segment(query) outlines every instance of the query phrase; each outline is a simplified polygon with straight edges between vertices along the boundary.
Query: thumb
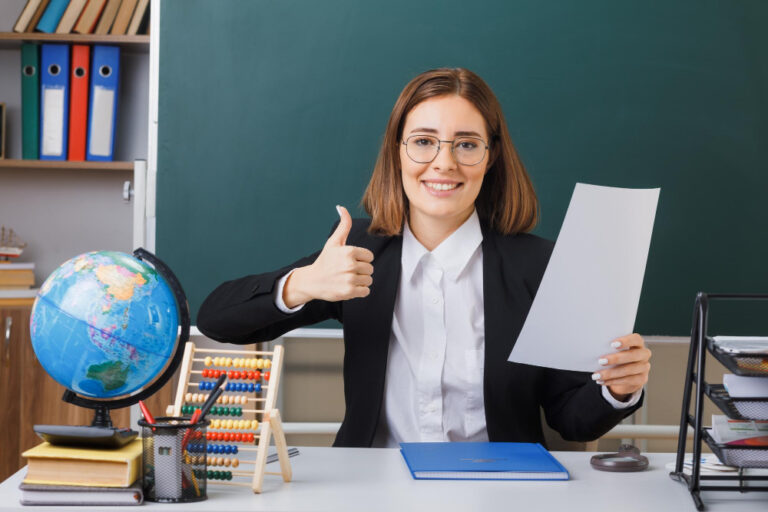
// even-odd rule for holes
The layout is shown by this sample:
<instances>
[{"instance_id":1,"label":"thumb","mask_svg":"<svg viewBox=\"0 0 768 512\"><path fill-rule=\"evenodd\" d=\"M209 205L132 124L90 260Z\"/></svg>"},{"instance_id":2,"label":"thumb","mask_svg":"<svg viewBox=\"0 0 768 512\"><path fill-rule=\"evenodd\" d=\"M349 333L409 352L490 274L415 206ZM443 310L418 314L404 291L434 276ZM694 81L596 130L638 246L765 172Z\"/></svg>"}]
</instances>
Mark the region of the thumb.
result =
<instances>
[{"instance_id":1,"label":"thumb","mask_svg":"<svg viewBox=\"0 0 768 512\"><path fill-rule=\"evenodd\" d=\"M336 205L336 207L340 217L340 221L337 227L327 241L326 245L331 245L342 246L346 244L348 235L352 226L352 219L345 207Z\"/></svg>"}]
</instances>

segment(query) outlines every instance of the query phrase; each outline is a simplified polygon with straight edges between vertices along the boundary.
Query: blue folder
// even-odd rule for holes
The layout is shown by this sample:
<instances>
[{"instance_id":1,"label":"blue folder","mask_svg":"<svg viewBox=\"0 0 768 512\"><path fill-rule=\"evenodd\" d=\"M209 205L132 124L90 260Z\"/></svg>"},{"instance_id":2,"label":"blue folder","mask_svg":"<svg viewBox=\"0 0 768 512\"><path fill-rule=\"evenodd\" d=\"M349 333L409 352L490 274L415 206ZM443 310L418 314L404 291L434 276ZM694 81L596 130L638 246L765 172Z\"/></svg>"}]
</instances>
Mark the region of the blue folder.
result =
<instances>
[{"instance_id":1,"label":"blue folder","mask_svg":"<svg viewBox=\"0 0 768 512\"><path fill-rule=\"evenodd\" d=\"M481 443L467 442L445 443L436 443L401 443L401 452L410 471L415 479L472 479L495 480L569 480L568 471L539 443L509 443L495 442Z\"/></svg>"},{"instance_id":2,"label":"blue folder","mask_svg":"<svg viewBox=\"0 0 768 512\"><path fill-rule=\"evenodd\" d=\"M67 160L67 153L68 119L69 107L69 76L70 70L69 45L61 44L43 44L41 48L40 83L40 160Z\"/></svg>"},{"instance_id":3,"label":"blue folder","mask_svg":"<svg viewBox=\"0 0 768 512\"><path fill-rule=\"evenodd\" d=\"M46 33L55 33L57 27L69 3L69 0L51 0L37 24L36 30Z\"/></svg>"},{"instance_id":4,"label":"blue folder","mask_svg":"<svg viewBox=\"0 0 768 512\"><path fill-rule=\"evenodd\" d=\"M86 157L88 161L113 161L115 131L118 95L120 48L112 46L94 45L92 53L91 83L89 93L89 114Z\"/></svg>"}]
</instances>

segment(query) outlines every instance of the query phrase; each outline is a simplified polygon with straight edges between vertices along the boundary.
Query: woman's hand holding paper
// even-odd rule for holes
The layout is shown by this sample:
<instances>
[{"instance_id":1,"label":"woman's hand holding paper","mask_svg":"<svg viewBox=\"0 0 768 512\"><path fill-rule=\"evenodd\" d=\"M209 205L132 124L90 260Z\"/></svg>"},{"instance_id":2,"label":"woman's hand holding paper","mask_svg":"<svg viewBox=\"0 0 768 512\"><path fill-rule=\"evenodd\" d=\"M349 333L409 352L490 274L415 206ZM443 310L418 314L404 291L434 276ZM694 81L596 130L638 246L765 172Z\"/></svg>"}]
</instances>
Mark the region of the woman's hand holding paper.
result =
<instances>
[{"instance_id":1,"label":"woman's hand holding paper","mask_svg":"<svg viewBox=\"0 0 768 512\"><path fill-rule=\"evenodd\" d=\"M609 391L617 400L624 401L632 394L641 389L649 379L651 351L645 346L644 339L636 333L618 338L611 343L611 347L616 348L617 352L604 355L599 358L598 363L603 367L591 376L599 384L607 386Z\"/></svg>"}]
</instances>

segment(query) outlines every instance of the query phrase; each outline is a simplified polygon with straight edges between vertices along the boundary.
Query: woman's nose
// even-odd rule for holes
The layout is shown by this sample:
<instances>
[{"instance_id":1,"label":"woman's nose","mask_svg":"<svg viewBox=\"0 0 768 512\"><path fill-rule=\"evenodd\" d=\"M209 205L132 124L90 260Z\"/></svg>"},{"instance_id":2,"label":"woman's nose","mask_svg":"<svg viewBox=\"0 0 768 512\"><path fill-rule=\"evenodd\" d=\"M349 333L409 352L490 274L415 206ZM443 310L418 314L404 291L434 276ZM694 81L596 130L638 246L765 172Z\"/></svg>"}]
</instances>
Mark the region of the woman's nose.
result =
<instances>
[{"instance_id":1,"label":"woman's nose","mask_svg":"<svg viewBox=\"0 0 768 512\"><path fill-rule=\"evenodd\" d=\"M433 168L436 170L446 172L456 168L456 162L452 152L450 143L442 143L439 148L438 153L432 163Z\"/></svg>"}]
</instances>

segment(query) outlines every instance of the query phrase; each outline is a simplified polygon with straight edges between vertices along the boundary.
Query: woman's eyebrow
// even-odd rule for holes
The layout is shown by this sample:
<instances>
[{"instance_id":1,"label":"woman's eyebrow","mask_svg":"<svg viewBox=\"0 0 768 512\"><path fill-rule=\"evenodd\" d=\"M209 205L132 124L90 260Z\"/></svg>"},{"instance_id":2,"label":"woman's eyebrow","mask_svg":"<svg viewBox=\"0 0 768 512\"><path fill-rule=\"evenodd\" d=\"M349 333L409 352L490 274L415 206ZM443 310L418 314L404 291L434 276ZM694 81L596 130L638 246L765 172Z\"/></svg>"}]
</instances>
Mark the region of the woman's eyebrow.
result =
<instances>
[{"instance_id":1,"label":"woman's eyebrow","mask_svg":"<svg viewBox=\"0 0 768 512\"><path fill-rule=\"evenodd\" d=\"M474 131L458 131L454 133L454 136L472 136L476 137L481 138L480 134ZM420 128L415 128L408 133L420 132L437 134L438 130L431 128L422 127Z\"/></svg>"}]
</instances>

